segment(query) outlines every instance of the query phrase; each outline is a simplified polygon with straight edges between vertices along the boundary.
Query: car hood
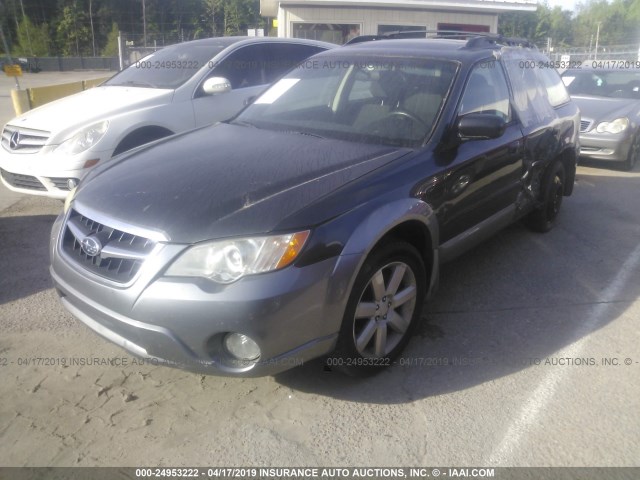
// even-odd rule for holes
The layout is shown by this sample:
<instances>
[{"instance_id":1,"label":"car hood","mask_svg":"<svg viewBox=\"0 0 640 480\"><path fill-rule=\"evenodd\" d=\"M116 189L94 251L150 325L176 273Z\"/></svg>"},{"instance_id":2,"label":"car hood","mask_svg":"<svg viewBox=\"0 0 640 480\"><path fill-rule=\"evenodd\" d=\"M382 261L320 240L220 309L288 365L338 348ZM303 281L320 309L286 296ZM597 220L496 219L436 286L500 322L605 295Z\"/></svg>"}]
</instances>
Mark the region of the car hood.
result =
<instances>
[{"instance_id":1,"label":"car hood","mask_svg":"<svg viewBox=\"0 0 640 480\"><path fill-rule=\"evenodd\" d=\"M122 113L158 104L171 102L174 90L112 86L100 86L48 103L11 120L9 124L20 127L51 132L50 144L56 144L71 136L77 129Z\"/></svg>"},{"instance_id":2,"label":"car hood","mask_svg":"<svg viewBox=\"0 0 640 480\"><path fill-rule=\"evenodd\" d=\"M262 234L278 230L279 224L289 216L338 188L406 154L411 150L319 138L297 133L277 132L227 124L218 124L157 141L130 154L118 157L95 170L83 182L73 202L81 213L93 212L99 216L133 226L162 233L172 243L191 243L225 237ZM299 225L304 229L312 225Z\"/></svg>"},{"instance_id":3,"label":"car hood","mask_svg":"<svg viewBox=\"0 0 640 480\"><path fill-rule=\"evenodd\" d=\"M607 121L611 121L617 118L631 115L631 113L637 111L640 104L637 100L630 99L588 96L572 96L572 99L579 108L583 119L590 119L596 122Z\"/></svg>"}]
</instances>

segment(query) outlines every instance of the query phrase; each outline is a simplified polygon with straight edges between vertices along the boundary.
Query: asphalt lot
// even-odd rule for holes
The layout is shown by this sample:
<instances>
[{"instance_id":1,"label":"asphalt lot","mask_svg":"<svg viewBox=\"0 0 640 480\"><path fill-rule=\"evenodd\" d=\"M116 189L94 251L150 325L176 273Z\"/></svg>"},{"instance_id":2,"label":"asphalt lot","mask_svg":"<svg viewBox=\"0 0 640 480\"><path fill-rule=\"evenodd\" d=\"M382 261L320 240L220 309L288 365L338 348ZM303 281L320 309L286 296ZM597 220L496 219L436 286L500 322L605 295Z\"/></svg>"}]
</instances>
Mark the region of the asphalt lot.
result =
<instances>
[{"instance_id":1,"label":"asphalt lot","mask_svg":"<svg viewBox=\"0 0 640 480\"><path fill-rule=\"evenodd\" d=\"M7 194L1 185L0 243L0 466L249 466L640 466L640 298L640 211L638 204L640 165L632 172L580 166L574 195L564 201L559 227L545 235L533 234L517 223L442 269L440 292L427 307L424 324L397 365L372 378L355 380L326 370L318 360L275 377L240 379L203 376L159 366L134 364L134 358L102 339L75 320L59 305L48 275L48 239L51 225L63 206L59 201Z\"/></svg>"}]
</instances>

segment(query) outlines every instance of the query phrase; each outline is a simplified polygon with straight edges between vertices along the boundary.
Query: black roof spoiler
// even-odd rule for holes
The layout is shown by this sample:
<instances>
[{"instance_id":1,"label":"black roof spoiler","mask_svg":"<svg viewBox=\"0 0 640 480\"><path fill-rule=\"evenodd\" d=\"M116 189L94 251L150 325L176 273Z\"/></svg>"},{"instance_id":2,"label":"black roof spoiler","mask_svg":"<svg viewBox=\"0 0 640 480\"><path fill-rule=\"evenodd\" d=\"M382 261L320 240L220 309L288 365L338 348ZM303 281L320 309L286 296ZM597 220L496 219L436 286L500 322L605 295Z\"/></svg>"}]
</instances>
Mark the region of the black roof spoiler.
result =
<instances>
[{"instance_id":1,"label":"black roof spoiler","mask_svg":"<svg viewBox=\"0 0 640 480\"><path fill-rule=\"evenodd\" d=\"M375 35L364 35L356 37L348 41L345 45L360 43L379 40L398 39L429 38L439 38L468 40L464 48L491 48L499 45L504 46L518 46L537 50L537 46L532 42L524 38L506 37L500 34L480 32L474 32L450 30L408 30L406 31L396 31Z\"/></svg>"}]
</instances>

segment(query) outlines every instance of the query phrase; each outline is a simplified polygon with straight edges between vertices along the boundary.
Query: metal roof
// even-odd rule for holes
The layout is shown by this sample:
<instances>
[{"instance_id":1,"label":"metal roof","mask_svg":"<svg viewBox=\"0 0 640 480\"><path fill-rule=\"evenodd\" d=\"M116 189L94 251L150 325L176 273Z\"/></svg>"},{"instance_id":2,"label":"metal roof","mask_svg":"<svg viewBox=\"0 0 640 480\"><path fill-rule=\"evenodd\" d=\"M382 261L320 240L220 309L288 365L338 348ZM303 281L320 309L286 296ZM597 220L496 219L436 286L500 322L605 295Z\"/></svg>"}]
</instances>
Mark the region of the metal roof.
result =
<instances>
[{"instance_id":1,"label":"metal roof","mask_svg":"<svg viewBox=\"0 0 640 480\"><path fill-rule=\"evenodd\" d=\"M538 3L537 0L279 0L275 0L279 5L296 6L357 7L361 8L366 7L374 8L379 7L401 9L433 9L444 10L459 9L467 11L482 11L493 12L516 11L535 11ZM261 0L262 4L272 3L274 0Z\"/></svg>"}]
</instances>

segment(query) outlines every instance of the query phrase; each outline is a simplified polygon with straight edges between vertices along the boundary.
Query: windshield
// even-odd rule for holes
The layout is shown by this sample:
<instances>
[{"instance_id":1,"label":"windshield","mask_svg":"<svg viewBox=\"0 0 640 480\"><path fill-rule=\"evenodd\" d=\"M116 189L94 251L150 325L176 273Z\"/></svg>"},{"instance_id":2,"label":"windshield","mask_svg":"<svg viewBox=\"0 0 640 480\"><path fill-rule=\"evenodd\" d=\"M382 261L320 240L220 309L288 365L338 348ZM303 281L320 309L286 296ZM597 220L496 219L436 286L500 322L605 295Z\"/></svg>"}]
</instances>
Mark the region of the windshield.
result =
<instances>
[{"instance_id":1,"label":"windshield","mask_svg":"<svg viewBox=\"0 0 640 480\"><path fill-rule=\"evenodd\" d=\"M640 71L636 70L612 70L608 71L590 70L583 70L579 71L567 71L562 76L563 81L571 95L583 95L607 97L635 99L640 99Z\"/></svg>"},{"instance_id":2,"label":"windshield","mask_svg":"<svg viewBox=\"0 0 640 480\"><path fill-rule=\"evenodd\" d=\"M165 89L175 89L184 83L203 67L209 65L210 60L228 46L229 42L218 42L214 43L201 43L197 44L189 43L176 45L164 48L136 62L109 80L103 85L141 87Z\"/></svg>"},{"instance_id":3,"label":"windshield","mask_svg":"<svg viewBox=\"0 0 640 480\"><path fill-rule=\"evenodd\" d=\"M236 119L233 123L250 124L259 128L294 132L344 140L399 146L418 147L432 131L458 68L455 62L431 59L373 58L361 58L356 61L322 55L306 60L262 95Z\"/></svg>"}]
</instances>

